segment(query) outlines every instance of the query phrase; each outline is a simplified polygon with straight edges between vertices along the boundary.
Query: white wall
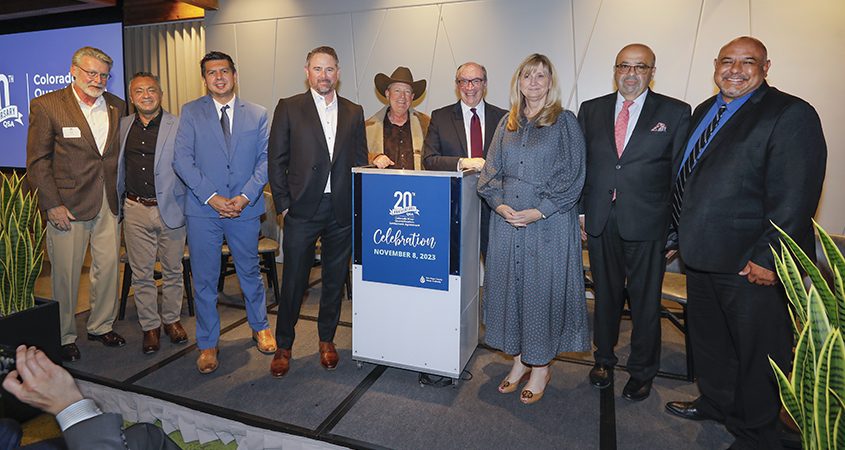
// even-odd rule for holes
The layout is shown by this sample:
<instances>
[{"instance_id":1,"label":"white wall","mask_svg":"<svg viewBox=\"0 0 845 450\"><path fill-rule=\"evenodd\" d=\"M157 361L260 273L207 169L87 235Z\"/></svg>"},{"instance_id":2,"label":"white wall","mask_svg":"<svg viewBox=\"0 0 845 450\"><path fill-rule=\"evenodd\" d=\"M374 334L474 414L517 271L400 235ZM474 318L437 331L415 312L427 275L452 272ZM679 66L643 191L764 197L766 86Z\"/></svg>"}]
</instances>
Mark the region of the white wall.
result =
<instances>
[{"instance_id":1,"label":"white wall","mask_svg":"<svg viewBox=\"0 0 845 450\"><path fill-rule=\"evenodd\" d=\"M657 55L657 68L653 89L684 100L694 106L717 91L712 80L712 62L722 44L739 35L754 35L767 44L772 65L768 79L771 85L803 98L815 106L822 119L829 150L825 188L817 220L832 233L845 232L845 210L841 194L845 189L845 125L845 83L840 80L845 64L842 54L845 38L845 3L840 0L636 0L474 0L470 1L380 0L220 0L220 9L206 16L206 48L230 53L238 65L241 96L273 110L277 100L306 90L303 68L305 54L317 45L331 45L339 52L341 71L340 94L363 105L367 116L382 107L372 81L378 72L390 74L399 64L409 67L416 78L428 79L429 88L417 107L425 113L455 101L454 72L458 64L472 59L486 65L489 74L488 101L506 108L508 87L514 68L532 51L547 54L558 68L565 107L576 111L582 101L613 91L611 66L620 47L638 41L650 45Z\"/></svg>"}]
</instances>

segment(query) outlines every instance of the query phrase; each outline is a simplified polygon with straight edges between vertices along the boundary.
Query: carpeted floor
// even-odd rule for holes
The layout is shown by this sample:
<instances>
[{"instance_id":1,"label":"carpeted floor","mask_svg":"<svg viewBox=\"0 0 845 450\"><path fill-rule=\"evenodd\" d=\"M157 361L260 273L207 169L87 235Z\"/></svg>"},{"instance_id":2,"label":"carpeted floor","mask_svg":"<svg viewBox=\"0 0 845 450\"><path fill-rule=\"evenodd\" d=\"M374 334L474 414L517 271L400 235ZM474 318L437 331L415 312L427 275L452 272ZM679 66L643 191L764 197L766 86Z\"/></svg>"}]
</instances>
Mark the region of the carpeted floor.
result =
<instances>
[{"instance_id":1,"label":"carpeted floor","mask_svg":"<svg viewBox=\"0 0 845 450\"><path fill-rule=\"evenodd\" d=\"M421 386L416 372L367 364L357 365L351 358L351 302L345 299L336 340L341 362L337 370L328 372L319 367L315 318L319 300L319 267L312 272L313 286L306 297L298 327L290 373L282 379L273 379L268 372L271 358L256 351L243 308L218 305L221 316L220 368L210 375L201 375L195 369L196 351L193 338L185 345L173 345L163 338L161 351L151 356L140 353L141 335L133 302L130 296L125 320L115 322L115 329L127 339L127 346L116 350L84 339L86 312L76 316L82 360L66 366L81 378L106 380L129 391L158 392L164 398L249 425L354 448L424 449L437 448L544 448L701 449L726 448L733 439L718 423L681 421L665 413L662 406L669 400L692 400L697 394L696 386L681 379L685 371L683 335L664 319L661 371L679 375L657 377L651 398L635 404L621 398L621 389L628 377L623 370L617 370L615 393L594 390L586 380L591 363L591 354L563 355L553 365L553 377L542 401L532 406L521 405L517 394L501 395L495 389L509 369L509 359L481 345L469 361L463 380L454 387ZM236 304L241 300L236 277L227 277L221 303ZM624 320L618 354L623 365L629 351L630 322ZM191 336L196 323L184 307L182 321ZM50 286L39 279L40 296ZM271 307L270 324L275 329L275 313Z\"/></svg>"}]
</instances>

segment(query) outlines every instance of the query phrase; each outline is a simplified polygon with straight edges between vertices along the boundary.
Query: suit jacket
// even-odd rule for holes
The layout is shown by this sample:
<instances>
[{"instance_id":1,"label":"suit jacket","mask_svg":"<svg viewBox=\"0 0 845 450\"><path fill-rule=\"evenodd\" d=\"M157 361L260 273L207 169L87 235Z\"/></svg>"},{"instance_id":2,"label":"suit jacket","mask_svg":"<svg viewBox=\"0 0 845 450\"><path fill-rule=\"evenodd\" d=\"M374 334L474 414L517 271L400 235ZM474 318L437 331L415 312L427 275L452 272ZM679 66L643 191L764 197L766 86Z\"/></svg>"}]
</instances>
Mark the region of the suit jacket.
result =
<instances>
[{"instance_id":1,"label":"suit jacket","mask_svg":"<svg viewBox=\"0 0 845 450\"><path fill-rule=\"evenodd\" d=\"M267 160L268 122L266 109L258 105L244 101L238 95L234 103L230 146L227 146L215 104L210 95L206 95L183 106L175 142L174 170L191 192L185 199L185 212L186 216L215 217L220 215L206 202L215 193L230 198L243 194L249 199L249 203L241 213L240 219L251 219L259 216L265 212L263 188L267 181Z\"/></svg>"},{"instance_id":2,"label":"suit jacket","mask_svg":"<svg viewBox=\"0 0 845 450\"><path fill-rule=\"evenodd\" d=\"M162 110L155 150L154 163L156 196L160 215L166 226L172 229L179 228L185 224L184 205L187 190L185 185L176 175L172 167L176 134L179 124L179 118L166 111ZM125 146L129 131L136 118L136 113L121 119L120 126L120 151L118 161L117 188L119 205L122 209L122 203L125 193L125 175L126 171Z\"/></svg>"},{"instance_id":3,"label":"suit jacket","mask_svg":"<svg viewBox=\"0 0 845 450\"><path fill-rule=\"evenodd\" d=\"M119 146L118 135L119 119L125 115L125 103L119 98L107 92L103 94L108 109L109 125L108 136L102 156L98 150L94 137L70 86L46 94L31 100L27 148L27 171L30 185L38 190L39 206L44 211L63 205L79 220L92 220L101 208L104 188L112 214L118 215L116 181ZM82 137L68 137L77 130Z\"/></svg>"},{"instance_id":4,"label":"suit jacket","mask_svg":"<svg viewBox=\"0 0 845 450\"><path fill-rule=\"evenodd\" d=\"M578 117L587 145L587 175L580 203L581 210L585 215L585 230L589 235L598 236L604 231L612 202L612 193L616 190L615 208L618 219L619 234L623 239L636 241L665 239L671 216L670 197L674 178L679 166L689 128L690 106L681 101L649 91L632 134L620 159L617 154L615 139L615 109L617 97L616 92L582 103Z\"/></svg>"},{"instance_id":5,"label":"suit jacket","mask_svg":"<svg viewBox=\"0 0 845 450\"><path fill-rule=\"evenodd\" d=\"M764 83L712 138L686 183L678 233L680 251L685 264L697 270L721 273L738 273L749 260L767 269L774 270L773 258L769 245L779 250L779 235L769 222L773 222L786 231L810 256L814 255L814 234L811 223L817 207L825 174L827 151L819 117L813 107L801 99L782 92ZM692 122L694 129L716 100L715 96L696 107Z\"/></svg>"},{"instance_id":6,"label":"suit jacket","mask_svg":"<svg viewBox=\"0 0 845 450\"><path fill-rule=\"evenodd\" d=\"M104 413L74 424L63 432L65 443L70 450L88 450L92 449L105 450L174 450L180 448L165 435L162 429L151 424L145 423L137 423L124 430L122 417L118 414Z\"/></svg>"},{"instance_id":7,"label":"suit jacket","mask_svg":"<svg viewBox=\"0 0 845 450\"><path fill-rule=\"evenodd\" d=\"M351 167L367 165L367 148L362 107L338 95L337 126L334 147L331 159L312 94L310 90L302 94L280 100L275 110L270 136L269 153L269 166L270 185L277 213L287 210L299 218L310 219L315 214L327 182L331 176L332 204L336 221L343 226L351 224L352 214L351 202L352 182Z\"/></svg>"},{"instance_id":8,"label":"suit jacket","mask_svg":"<svg viewBox=\"0 0 845 450\"><path fill-rule=\"evenodd\" d=\"M454 104L433 111L423 147L423 165L426 170L457 171L458 159L468 157L468 147L462 110L460 100ZM497 126L502 118L509 112L490 104L485 101L485 127L483 153L485 158Z\"/></svg>"}]
</instances>

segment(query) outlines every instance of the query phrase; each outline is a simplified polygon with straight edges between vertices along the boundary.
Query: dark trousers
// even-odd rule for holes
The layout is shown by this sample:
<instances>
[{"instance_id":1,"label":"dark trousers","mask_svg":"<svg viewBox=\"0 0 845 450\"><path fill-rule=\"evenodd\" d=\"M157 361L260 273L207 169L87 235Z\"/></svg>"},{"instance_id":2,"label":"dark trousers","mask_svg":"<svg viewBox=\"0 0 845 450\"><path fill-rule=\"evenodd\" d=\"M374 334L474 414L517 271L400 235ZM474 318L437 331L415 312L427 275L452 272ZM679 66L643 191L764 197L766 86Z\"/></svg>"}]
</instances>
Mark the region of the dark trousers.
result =
<instances>
[{"instance_id":1,"label":"dark trousers","mask_svg":"<svg viewBox=\"0 0 845 450\"><path fill-rule=\"evenodd\" d=\"M632 378L642 381L651 380L659 369L661 342L660 313L661 288L665 266L663 251L665 241L630 241L622 239L619 233L615 207L611 207L607 223L601 235L597 237L588 236L588 248L595 292L594 329L595 359L597 363L613 366L619 361L613 351L618 342L620 323L625 301L624 293L626 288L629 296L632 322L631 353L627 363L628 370Z\"/></svg>"},{"instance_id":2,"label":"dark trousers","mask_svg":"<svg viewBox=\"0 0 845 450\"><path fill-rule=\"evenodd\" d=\"M781 448L776 428L780 406L777 384L768 357L772 358L785 373L789 372L792 337L784 290L781 285L761 286L750 283L746 278L735 274L721 274L697 271L687 267L687 278L689 328L701 396L697 401L700 409L708 415L721 419L737 440L732 448L777 449Z\"/></svg>"},{"instance_id":3,"label":"dark trousers","mask_svg":"<svg viewBox=\"0 0 845 450\"><path fill-rule=\"evenodd\" d=\"M299 315L304 294L308 287L310 272L314 261L316 240L320 237L321 243L322 288L318 321L319 341L333 342L340 315L343 288L349 269L349 262L351 254L351 225L341 226L334 217L331 194L324 194L314 216L309 218L296 217L296 211L289 211L284 220L284 235L283 239L284 263L281 288L282 302L279 306L276 329L276 338L280 348L288 349L292 348L295 336L295 328Z\"/></svg>"}]
</instances>

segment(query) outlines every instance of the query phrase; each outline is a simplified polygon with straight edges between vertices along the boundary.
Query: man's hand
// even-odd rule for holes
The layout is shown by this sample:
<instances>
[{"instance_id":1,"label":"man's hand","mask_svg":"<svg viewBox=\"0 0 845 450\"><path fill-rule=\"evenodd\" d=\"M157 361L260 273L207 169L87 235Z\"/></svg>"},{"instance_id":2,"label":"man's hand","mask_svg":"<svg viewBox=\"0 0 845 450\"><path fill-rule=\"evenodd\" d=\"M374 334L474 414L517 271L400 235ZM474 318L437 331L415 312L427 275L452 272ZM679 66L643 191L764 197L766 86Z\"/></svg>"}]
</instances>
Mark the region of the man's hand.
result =
<instances>
[{"instance_id":1,"label":"man's hand","mask_svg":"<svg viewBox=\"0 0 845 450\"><path fill-rule=\"evenodd\" d=\"M582 213L579 217L580 233L582 242L586 242L587 238L587 235L585 231L585 217Z\"/></svg>"},{"instance_id":2,"label":"man's hand","mask_svg":"<svg viewBox=\"0 0 845 450\"><path fill-rule=\"evenodd\" d=\"M470 170L481 171L483 168L486 159L480 158L460 158L458 165L458 170Z\"/></svg>"},{"instance_id":3,"label":"man's hand","mask_svg":"<svg viewBox=\"0 0 845 450\"><path fill-rule=\"evenodd\" d=\"M11 371L6 377L2 384L3 388L22 402L40 409L51 414L56 415L67 407L83 398L74 380L66 370L50 361L44 353L34 347L28 347L21 345L16 350L16 370Z\"/></svg>"},{"instance_id":4,"label":"man's hand","mask_svg":"<svg viewBox=\"0 0 845 450\"><path fill-rule=\"evenodd\" d=\"M76 220L75 216L63 205L57 206L47 210L47 219L54 227L61 231L70 231L71 227L70 222Z\"/></svg>"},{"instance_id":5,"label":"man's hand","mask_svg":"<svg viewBox=\"0 0 845 450\"><path fill-rule=\"evenodd\" d=\"M384 169L395 164L389 157L384 154L379 154L372 161L375 166L380 169Z\"/></svg>"},{"instance_id":6,"label":"man's hand","mask_svg":"<svg viewBox=\"0 0 845 450\"><path fill-rule=\"evenodd\" d=\"M208 205L218 212L220 218L233 218L239 216L239 211L233 210L230 203L231 199L222 196L218 194L216 194L208 201Z\"/></svg>"},{"instance_id":7,"label":"man's hand","mask_svg":"<svg viewBox=\"0 0 845 450\"><path fill-rule=\"evenodd\" d=\"M747 278L749 282L760 285L769 286L776 284L776 276L774 272L756 264L749 260L746 265L738 274Z\"/></svg>"},{"instance_id":8,"label":"man's hand","mask_svg":"<svg viewBox=\"0 0 845 450\"><path fill-rule=\"evenodd\" d=\"M227 204L234 215L235 216L229 216L233 218L239 216L243 210L249 203L248 199L242 195L238 195L228 200Z\"/></svg>"}]
</instances>

